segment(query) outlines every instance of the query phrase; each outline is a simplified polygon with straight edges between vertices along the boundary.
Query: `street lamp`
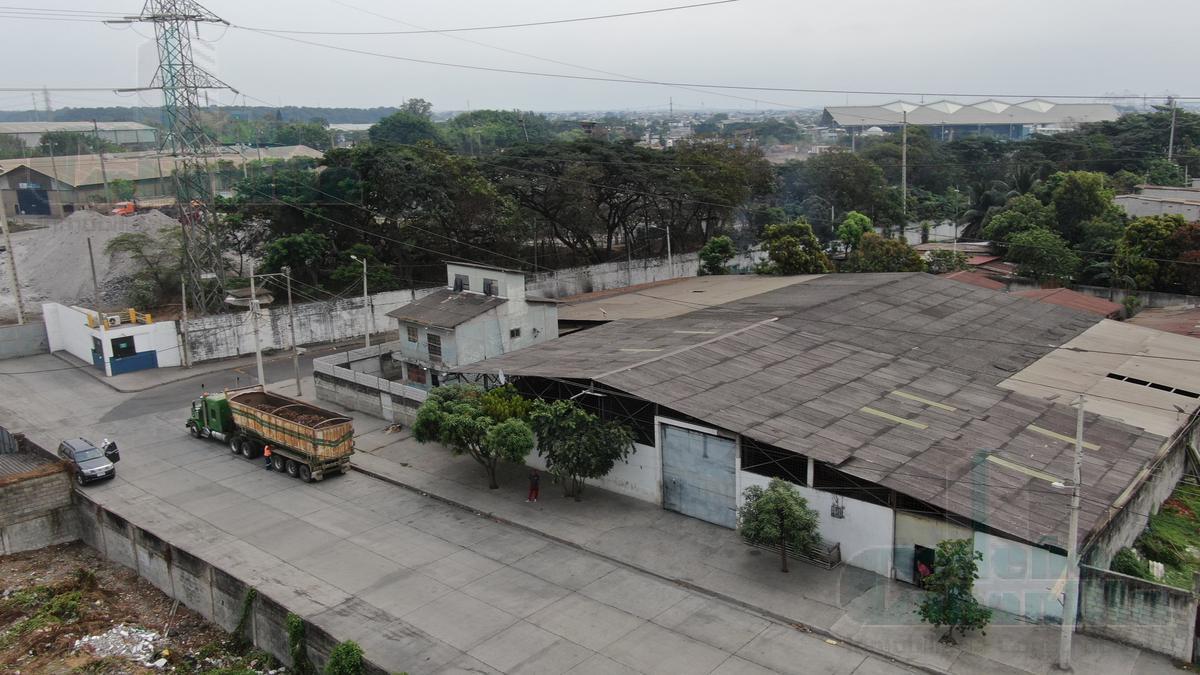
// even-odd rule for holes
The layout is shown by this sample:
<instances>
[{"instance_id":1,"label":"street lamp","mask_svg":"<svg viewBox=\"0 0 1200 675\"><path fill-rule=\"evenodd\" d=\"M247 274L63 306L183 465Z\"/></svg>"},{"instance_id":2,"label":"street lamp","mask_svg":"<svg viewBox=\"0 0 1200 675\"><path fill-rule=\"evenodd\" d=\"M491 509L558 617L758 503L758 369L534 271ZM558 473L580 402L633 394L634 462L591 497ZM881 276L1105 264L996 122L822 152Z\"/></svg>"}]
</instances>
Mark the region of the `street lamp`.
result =
<instances>
[{"instance_id":1,"label":"street lamp","mask_svg":"<svg viewBox=\"0 0 1200 675\"><path fill-rule=\"evenodd\" d=\"M365 347L370 347L370 335L371 311L369 303L368 290L367 267L367 262L365 257L361 259L351 253L350 258L357 262L361 262L363 270L362 274L363 286L364 320Z\"/></svg>"}]
</instances>

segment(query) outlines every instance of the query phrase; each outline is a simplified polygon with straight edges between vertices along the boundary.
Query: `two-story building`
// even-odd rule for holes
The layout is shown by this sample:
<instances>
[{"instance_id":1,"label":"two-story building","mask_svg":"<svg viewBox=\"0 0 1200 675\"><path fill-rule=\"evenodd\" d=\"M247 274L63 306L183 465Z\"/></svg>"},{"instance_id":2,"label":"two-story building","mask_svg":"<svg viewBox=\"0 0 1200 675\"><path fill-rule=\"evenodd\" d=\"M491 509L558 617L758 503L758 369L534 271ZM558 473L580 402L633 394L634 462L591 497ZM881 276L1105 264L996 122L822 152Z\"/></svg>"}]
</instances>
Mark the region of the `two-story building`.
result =
<instances>
[{"instance_id":1,"label":"two-story building","mask_svg":"<svg viewBox=\"0 0 1200 675\"><path fill-rule=\"evenodd\" d=\"M392 364L390 370L411 386L426 388L440 385L446 372L456 367L511 352L558 336L556 300L526 295L524 272L464 263L447 263L447 286L387 314L398 321L399 333L397 342L390 343Z\"/></svg>"}]
</instances>

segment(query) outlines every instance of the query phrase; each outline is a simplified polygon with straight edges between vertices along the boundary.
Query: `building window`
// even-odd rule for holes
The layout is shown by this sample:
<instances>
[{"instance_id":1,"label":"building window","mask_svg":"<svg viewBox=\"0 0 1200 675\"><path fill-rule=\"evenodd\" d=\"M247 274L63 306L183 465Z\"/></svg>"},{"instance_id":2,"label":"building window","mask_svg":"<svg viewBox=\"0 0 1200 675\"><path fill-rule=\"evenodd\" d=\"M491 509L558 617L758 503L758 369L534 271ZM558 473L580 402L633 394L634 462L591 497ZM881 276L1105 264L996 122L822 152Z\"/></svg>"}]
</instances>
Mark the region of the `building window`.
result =
<instances>
[{"instance_id":1,"label":"building window","mask_svg":"<svg viewBox=\"0 0 1200 675\"><path fill-rule=\"evenodd\" d=\"M426 384L427 380L425 368L415 363L408 362L406 365L407 375L407 380L412 383L417 384Z\"/></svg>"},{"instance_id":2,"label":"building window","mask_svg":"<svg viewBox=\"0 0 1200 675\"><path fill-rule=\"evenodd\" d=\"M428 334L428 350L431 360L441 361L442 356L442 346L440 336L433 334Z\"/></svg>"},{"instance_id":3,"label":"building window","mask_svg":"<svg viewBox=\"0 0 1200 675\"><path fill-rule=\"evenodd\" d=\"M455 274L454 278L453 289L458 292L470 290L469 276L462 274Z\"/></svg>"},{"instance_id":4,"label":"building window","mask_svg":"<svg viewBox=\"0 0 1200 675\"><path fill-rule=\"evenodd\" d=\"M407 326L407 337L408 341L414 343L418 342L418 329L413 326Z\"/></svg>"},{"instance_id":5,"label":"building window","mask_svg":"<svg viewBox=\"0 0 1200 675\"><path fill-rule=\"evenodd\" d=\"M513 339L519 338L521 335L521 328L518 327L510 329L510 338Z\"/></svg>"},{"instance_id":6,"label":"building window","mask_svg":"<svg viewBox=\"0 0 1200 675\"><path fill-rule=\"evenodd\" d=\"M498 281L494 279L483 278L483 293L488 296L495 296L499 294Z\"/></svg>"}]
</instances>

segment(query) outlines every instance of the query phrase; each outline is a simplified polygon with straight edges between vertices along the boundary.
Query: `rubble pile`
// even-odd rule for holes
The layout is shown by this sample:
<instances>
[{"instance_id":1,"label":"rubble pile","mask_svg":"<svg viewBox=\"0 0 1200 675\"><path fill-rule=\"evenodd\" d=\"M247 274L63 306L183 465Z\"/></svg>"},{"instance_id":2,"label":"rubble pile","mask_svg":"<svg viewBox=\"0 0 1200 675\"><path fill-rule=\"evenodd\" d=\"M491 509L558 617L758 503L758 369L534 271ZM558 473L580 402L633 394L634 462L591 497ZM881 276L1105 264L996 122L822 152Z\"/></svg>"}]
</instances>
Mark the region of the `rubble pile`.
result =
<instances>
[{"instance_id":1,"label":"rubble pile","mask_svg":"<svg viewBox=\"0 0 1200 675\"><path fill-rule=\"evenodd\" d=\"M161 636L155 631L120 624L101 634L82 637L74 643L74 650L87 650L98 657L114 656L132 659L151 667L161 667L154 658L159 651L157 645ZM166 659L158 659L165 665Z\"/></svg>"}]
</instances>

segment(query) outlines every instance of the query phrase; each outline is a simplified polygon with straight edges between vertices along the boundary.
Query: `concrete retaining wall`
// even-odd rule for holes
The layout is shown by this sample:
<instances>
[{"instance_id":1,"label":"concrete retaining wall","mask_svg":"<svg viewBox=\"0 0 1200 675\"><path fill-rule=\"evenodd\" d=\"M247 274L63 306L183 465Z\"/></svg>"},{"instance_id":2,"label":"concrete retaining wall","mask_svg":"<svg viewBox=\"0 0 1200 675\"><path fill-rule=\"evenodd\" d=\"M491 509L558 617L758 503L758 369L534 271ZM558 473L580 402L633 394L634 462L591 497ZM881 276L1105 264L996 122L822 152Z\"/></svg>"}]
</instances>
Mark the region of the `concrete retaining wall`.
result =
<instances>
[{"instance_id":1,"label":"concrete retaining wall","mask_svg":"<svg viewBox=\"0 0 1200 675\"><path fill-rule=\"evenodd\" d=\"M184 550L129 522L81 494L76 509L81 539L111 560L134 570L162 591L227 631L235 630L240 620L249 586L236 576L236 570L223 570L205 561L198 551ZM258 647L269 652L286 665L291 665L285 621L289 609L260 591L252 602L245 636ZM338 641L305 619L309 658L321 670ZM373 675L386 675L386 671L367 661L364 672Z\"/></svg>"},{"instance_id":2,"label":"concrete retaining wall","mask_svg":"<svg viewBox=\"0 0 1200 675\"><path fill-rule=\"evenodd\" d=\"M72 499L73 492L70 474L62 466L52 465L46 469L53 472L43 475L33 471L27 479L17 475L13 481L0 486L0 556L78 540L78 523Z\"/></svg>"},{"instance_id":3,"label":"concrete retaining wall","mask_svg":"<svg viewBox=\"0 0 1200 675\"><path fill-rule=\"evenodd\" d=\"M1080 609L1079 632L1132 645L1168 655L1184 662L1192 662L1197 609L1196 592L1163 585L1110 571L1084 565L1080 569Z\"/></svg>"},{"instance_id":4,"label":"concrete retaining wall","mask_svg":"<svg viewBox=\"0 0 1200 675\"><path fill-rule=\"evenodd\" d=\"M40 320L22 325L10 325L0 327L0 360L49 353L49 343L45 326Z\"/></svg>"}]
</instances>

